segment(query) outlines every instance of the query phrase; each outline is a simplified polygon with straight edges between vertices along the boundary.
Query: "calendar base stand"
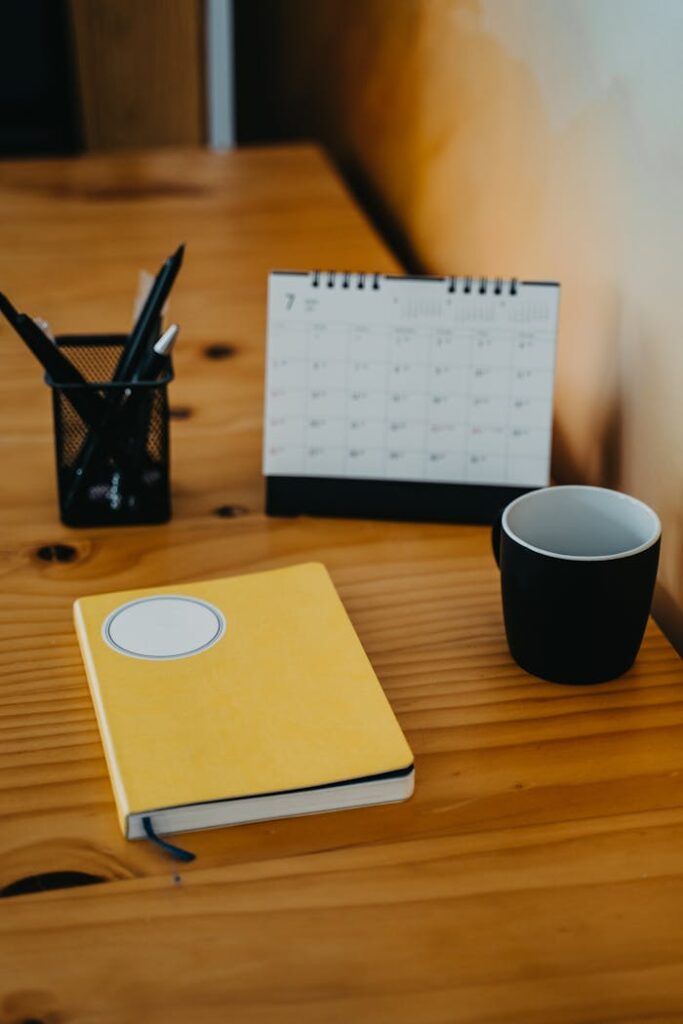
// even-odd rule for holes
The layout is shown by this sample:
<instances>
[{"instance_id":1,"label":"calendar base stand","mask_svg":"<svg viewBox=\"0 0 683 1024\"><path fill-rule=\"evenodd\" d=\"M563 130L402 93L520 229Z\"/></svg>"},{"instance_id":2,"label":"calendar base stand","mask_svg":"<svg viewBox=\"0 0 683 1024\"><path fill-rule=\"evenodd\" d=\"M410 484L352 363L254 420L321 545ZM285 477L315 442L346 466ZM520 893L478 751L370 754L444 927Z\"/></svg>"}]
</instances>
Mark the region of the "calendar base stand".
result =
<instances>
[{"instance_id":1,"label":"calendar base stand","mask_svg":"<svg viewBox=\"0 0 683 1024\"><path fill-rule=\"evenodd\" d=\"M510 501L535 488L509 486L337 478L270 476L266 478L266 514L273 516L287 516L306 515L410 521L490 524Z\"/></svg>"}]
</instances>

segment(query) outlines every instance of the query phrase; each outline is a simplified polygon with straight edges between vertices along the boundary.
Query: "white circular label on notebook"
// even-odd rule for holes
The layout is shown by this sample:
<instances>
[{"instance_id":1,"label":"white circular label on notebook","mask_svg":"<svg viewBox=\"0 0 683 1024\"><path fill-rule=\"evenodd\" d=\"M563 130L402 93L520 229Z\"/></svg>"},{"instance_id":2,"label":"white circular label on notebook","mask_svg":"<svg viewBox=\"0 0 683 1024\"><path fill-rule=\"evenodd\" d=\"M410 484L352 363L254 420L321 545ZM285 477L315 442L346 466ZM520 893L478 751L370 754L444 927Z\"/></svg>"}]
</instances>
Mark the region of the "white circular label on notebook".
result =
<instances>
[{"instance_id":1,"label":"white circular label on notebook","mask_svg":"<svg viewBox=\"0 0 683 1024\"><path fill-rule=\"evenodd\" d=\"M206 651L220 639L226 628L225 618L219 609L205 601L183 595L157 595L128 602L113 611L104 622L102 634L107 644L119 653L135 658L155 660L169 660L189 657Z\"/></svg>"}]
</instances>

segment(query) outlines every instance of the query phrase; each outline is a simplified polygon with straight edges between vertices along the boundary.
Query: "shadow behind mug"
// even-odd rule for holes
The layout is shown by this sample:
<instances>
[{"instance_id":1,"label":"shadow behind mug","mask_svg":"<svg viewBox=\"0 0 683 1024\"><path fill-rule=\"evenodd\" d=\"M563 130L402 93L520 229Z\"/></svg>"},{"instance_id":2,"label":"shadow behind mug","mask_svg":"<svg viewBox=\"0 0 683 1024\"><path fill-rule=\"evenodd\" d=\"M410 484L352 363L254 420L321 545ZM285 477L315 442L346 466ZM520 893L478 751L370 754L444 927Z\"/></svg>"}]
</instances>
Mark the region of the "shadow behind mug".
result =
<instances>
[{"instance_id":1,"label":"shadow behind mug","mask_svg":"<svg viewBox=\"0 0 683 1024\"><path fill-rule=\"evenodd\" d=\"M522 495L506 507L493 530L493 548L500 570L505 629L511 654L520 667L534 675L553 682L580 684L600 683L618 677L631 667L641 644L651 605L658 564L661 528L657 515L647 505L625 494L606 489L578 485L545 488Z\"/></svg>"}]
</instances>

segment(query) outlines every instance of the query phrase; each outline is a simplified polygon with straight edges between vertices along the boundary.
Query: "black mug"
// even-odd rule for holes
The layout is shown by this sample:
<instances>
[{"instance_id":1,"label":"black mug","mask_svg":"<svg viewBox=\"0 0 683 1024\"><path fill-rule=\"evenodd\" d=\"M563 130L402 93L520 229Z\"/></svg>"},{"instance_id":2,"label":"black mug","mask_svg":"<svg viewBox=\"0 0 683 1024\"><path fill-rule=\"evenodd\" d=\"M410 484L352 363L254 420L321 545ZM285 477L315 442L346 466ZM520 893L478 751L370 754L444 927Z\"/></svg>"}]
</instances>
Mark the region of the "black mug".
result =
<instances>
[{"instance_id":1,"label":"black mug","mask_svg":"<svg viewBox=\"0 0 683 1024\"><path fill-rule=\"evenodd\" d=\"M546 680L560 683L585 684L604 682L622 675L631 667L638 652L649 615L659 559L661 525L654 511L637 499L612 490L585 486L558 486L528 492L507 505L493 531L494 553L500 569L505 627L511 655L523 669Z\"/></svg>"}]
</instances>

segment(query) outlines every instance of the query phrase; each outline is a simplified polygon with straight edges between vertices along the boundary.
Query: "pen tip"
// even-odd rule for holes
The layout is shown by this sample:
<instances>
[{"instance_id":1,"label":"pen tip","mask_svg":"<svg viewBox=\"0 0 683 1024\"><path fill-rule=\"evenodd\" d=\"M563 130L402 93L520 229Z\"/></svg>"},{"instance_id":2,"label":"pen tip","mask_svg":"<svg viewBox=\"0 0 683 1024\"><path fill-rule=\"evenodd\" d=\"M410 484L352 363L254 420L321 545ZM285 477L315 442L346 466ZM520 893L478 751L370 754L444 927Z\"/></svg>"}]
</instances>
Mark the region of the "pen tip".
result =
<instances>
[{"instance_id":1,"label":"pen tip","mask_svg":"<svg viewBox=\"0 0 683 1024\"><path fill-rule=\"evenodd\" d=\"M55 342L55 337L51 330L49 323L43 318L38 317L33 317L33 321L38 327L46 336L51 342Z\"/></svg>"},{"instance_id":2,"label":"pen tip","mask_svg":"<svg viewBox=\"0 0 683 1024\"><path fill-rule=\"evenodd\" d=\"M184 242L179 245L173 257L179 261L182 261L184 254L185 248L185 244Z\"/></svg>"},{"instance_id":3,"label":"pen tip","mask_svg":"<svg viewBox=\"0 0 683 1024\"><path fill-rule=\"evenodd\" d=\"M175 342L180 328L177 324L173 324L164 332L153 347L156 354L162 356L168 356Z\"/></svg>"}]
</instances>

